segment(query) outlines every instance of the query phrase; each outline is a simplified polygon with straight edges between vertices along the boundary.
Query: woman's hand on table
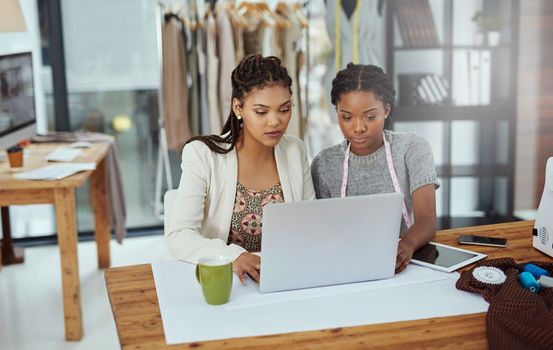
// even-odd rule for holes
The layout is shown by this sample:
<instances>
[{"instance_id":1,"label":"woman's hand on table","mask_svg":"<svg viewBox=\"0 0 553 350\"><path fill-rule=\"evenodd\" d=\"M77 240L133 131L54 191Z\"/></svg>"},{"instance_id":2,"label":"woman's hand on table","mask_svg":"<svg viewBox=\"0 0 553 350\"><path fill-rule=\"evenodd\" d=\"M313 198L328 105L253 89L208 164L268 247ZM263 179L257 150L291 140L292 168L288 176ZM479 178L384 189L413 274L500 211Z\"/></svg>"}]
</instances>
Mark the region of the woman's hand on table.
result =
<instances>
[{"instance_id":1,"label":"woman's hand on table","mask_svg":"<svg viewBox=\"0 0 553 350\"><path fill-rule=\"evenodd\" d=\"M243 283L245 283L247 274L254 280L259 284L260 273L259 275L260 267L260 256L253 254L245 252L240 255L233 263L233 270L238 276L239 280Z\"/></svg>"}]
</instances>

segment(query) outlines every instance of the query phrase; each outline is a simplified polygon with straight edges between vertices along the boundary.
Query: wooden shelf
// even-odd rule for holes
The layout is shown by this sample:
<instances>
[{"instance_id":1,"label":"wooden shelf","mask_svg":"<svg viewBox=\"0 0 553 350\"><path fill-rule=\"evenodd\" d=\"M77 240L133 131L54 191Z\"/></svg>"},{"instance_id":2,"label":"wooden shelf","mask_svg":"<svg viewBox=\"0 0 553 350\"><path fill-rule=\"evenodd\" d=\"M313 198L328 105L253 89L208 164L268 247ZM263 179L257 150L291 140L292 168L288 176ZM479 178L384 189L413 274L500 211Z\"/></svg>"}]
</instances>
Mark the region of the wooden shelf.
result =
<instances>
[{"instance_id":1,"label":"wooden shelf","mask_svg":"<svg viewBox=\"0 0 553 350\"><path fill-rule=\"evenodd\" d=\"M443 185L437 194L441 199L441 213L446 216L442 227L454 227L460 224L479 224L488 222L478 217L470 218L450 218L452 198L451 178L470 177L477 179L485 186L493 179L501 178L506 179L506 217L511 217L514 207L515 132L517 112L517 63L519 39L518 32L518 0L504 1L482 1L482 9L483 13L499 13L510 21L510 25L502 37L505 41L496 46L471 44L467 45L457 45L455 31L465 29L454 26L454 21L457 15L453 0L442 0L441 6L431 6L431 11L440 11L439 15L434 14L432 19L442 22L429 25L421 25L420 20L427 20L433 16L417 16L417 23L410 23L408 18L402 23L397 22L406 17L405 8L395 8L395 0L387 3L386 46L386 71L392 82L399 83L399 74L438 74L449 83L449 92L441 105L420 105L410 106L398 104L390 121L392 125L399 122L412 123L439 122L443 123L443 133L438 140L433 141L441 143L442 157L439 161L444 164L437 167L437 174L443 181ZM454 57L461 50L491 51L491 62L489 84L491 104L485 105L459 106L453 105L452 94L454 80L457 75L466 73L458 70L460 62ZM452 143L452 134L457 129L451 125L452 121L475 121L477 126L474 144L466 145L476 149L476 165L458 166L452 164L452 156L458 150L451 147L461 147ZM426 27L443 29L438 33L439 40L426 40L409 42L409 29L418 30ZM493 208L499 192L493 187L479 194L479 205L491 205L490 213L503 208ZM437 54L441 55L440 66L432 67L426 59ZM402 93L413 94L416 87L409 87L409 82L405 80L406 86L402 86ZM423 44L427 42L429 46L399 46L405 42ZM507 158L505 164L494 164L500 156ZM415 35L414 39L431 39L427 34L421 38ZM474 75L467 70L468 79L474 79ZM467 83L468 92L473 92ZM394 86L399 93L399 86Z\"/></svg>"}]
</instances>

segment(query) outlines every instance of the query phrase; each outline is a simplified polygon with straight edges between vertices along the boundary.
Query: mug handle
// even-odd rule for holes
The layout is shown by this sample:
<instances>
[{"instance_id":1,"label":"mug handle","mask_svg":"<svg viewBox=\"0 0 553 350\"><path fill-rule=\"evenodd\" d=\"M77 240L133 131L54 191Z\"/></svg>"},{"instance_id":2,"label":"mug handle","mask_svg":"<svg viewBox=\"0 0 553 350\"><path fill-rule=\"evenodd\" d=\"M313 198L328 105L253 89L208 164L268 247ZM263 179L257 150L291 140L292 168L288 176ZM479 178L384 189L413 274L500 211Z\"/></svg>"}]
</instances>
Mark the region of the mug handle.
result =
<instances>
[{"instance_id":1,"label":"mug handle","mask_svg":"<svg viewBox=\"0 0 553 350\"><path fill-rule=\"evenodd\" d=\"M196 265L195 273L197 281L197 282L201 284L199 270L199 264Z\"/></svg>"}]
</instances>

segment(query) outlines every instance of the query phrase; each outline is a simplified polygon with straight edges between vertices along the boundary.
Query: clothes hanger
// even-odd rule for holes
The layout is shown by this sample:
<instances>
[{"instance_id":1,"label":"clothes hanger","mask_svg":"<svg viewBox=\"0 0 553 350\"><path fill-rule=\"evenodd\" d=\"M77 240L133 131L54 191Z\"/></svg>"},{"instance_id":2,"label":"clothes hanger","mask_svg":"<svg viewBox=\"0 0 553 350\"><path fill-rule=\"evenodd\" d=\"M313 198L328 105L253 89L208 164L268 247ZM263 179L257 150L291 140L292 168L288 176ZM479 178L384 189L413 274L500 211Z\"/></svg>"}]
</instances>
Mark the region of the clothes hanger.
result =
<instances>
[{"instance_id":1,"label":"clothes hanger","mask_svg":"<svg viewBox=\"0 0 553 350\"><path fill-rule=\"evenodd\" d=\"M229 15L230 18L234 26L238 27L239 28L243 28L247 27L248 24L246 20L243 16L238 15L238 10L235 5L234 1L230 0L232 1L227 1L225 4L225 9Z\"/></svg>"},{"instance_id":2,"label":"clothes hanger","mask_svg":"<svg viewBox=\"0 0 553 350\"><path fill-rule=\"evenodd\" d=\"M290 27L292 25L288 19L284 19L283 16L277 14L264 2L258 2L254 4L263 15L264 20L272 27L275 27L281 29L285 29Z\"/></svg>"},{"instance_id":3,"label":"clothes hanger","mask_svg":"<svg viewBox=\"0 0 553 350\"><path fill-rule=\"evenodd\" d=\"M242 2L239 6L236 12L237 16L243 20L246 24L246 28L251 31L256 29L260 24L265 26L265 22L263 20L263 16L256 7L255 5L249 2Z\"/></svg>"},{"instance_id":4,"label":"clothes hanger","mask_svg":"<svg viewBox=\"0 0 553 350\"><path fill-rule=\"evenodd\" d=\"M175 14L184 24L186 28L190 30L194 30L196 29L196 25L195 21L189 20L191 19L187 16L186 11L183 4L181 3L177 5L177 6Z\"/></svg>"},{"instance_id":5,"label":"clothes hanger","mask_svg":"<svg viewBox=\"0 0 553 350\"><path fill-rule=\"evenodd\" d=\"M213 15L212 10L210 5L206 6L205 5L205 10L203 18L204 22L205 23L208 18L209 17Z\"/></svg>"},{"instance_id":6,"label":"clothes hanger","mask_svg":"<svg viewBox=\"0 0 553 350\"><path fill-rule=\"evenodd\" d=\"M309 25L309 23L302 10L301 4L299 3L295 3L291 4L291 7L298 18L300 22L302 28L307 28Z\"/></svg>"},{"instance_id":7,"label":"clothes hanger","mask_svg":"<svg viewBox=\"0 0 553 350\"><path fill-rule=\"evenodd\" d=\"M286 14L287 12L288 7L287 3L280 1L277 5L275 9L277 13Z\"/></svg>"}]
</instances>

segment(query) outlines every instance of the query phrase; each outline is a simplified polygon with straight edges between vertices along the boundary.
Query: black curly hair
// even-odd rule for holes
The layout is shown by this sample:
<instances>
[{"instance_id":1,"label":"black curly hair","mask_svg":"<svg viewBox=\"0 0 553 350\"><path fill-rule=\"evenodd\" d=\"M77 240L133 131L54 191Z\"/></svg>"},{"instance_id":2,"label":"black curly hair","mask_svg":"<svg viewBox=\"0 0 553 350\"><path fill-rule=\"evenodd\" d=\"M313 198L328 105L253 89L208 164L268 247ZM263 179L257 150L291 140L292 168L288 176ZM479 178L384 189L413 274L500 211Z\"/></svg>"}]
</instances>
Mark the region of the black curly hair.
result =
<instances>
[{"instance_id":1,"label":"black curly hair","mask_svg":"<svg viewBox=\"0 0 553 350\"><path fill-rule=\"evenodd\" d=\"M349 63L346 68L338 72L332 82L331 99L332 104L336 106L343 94L354 91L370 91L385 105L390 105L390 112L386 122L388 123L394 111L394 102L396 93L389 78L380 67L373 65L366 65Z\"/></svg>"},{"instance_id":2,"label":"black curly hair","mask_svg":"<svg viewBox=\"0 0 553 350\"><path fill-rule=\"evenodd\" d=\"M288 88L291 94L292 80L288 73L286 68L281 65L281 60L275 56L264 57L258 54L245 56L233 71L231 76L232 88L232 100L237 99L243 103L245 95L256 88L261 89L267 86L279 85ZM188 140L186 144L196 140L204 142L213 152L225 154L231 151L235 146L236 142L240 136L243 119L238 119L231 105L229 116L224 125L220 135L197 136ZM225 147L220 144L229 144L229 147Z\"/></svg>"}]
</instances>

